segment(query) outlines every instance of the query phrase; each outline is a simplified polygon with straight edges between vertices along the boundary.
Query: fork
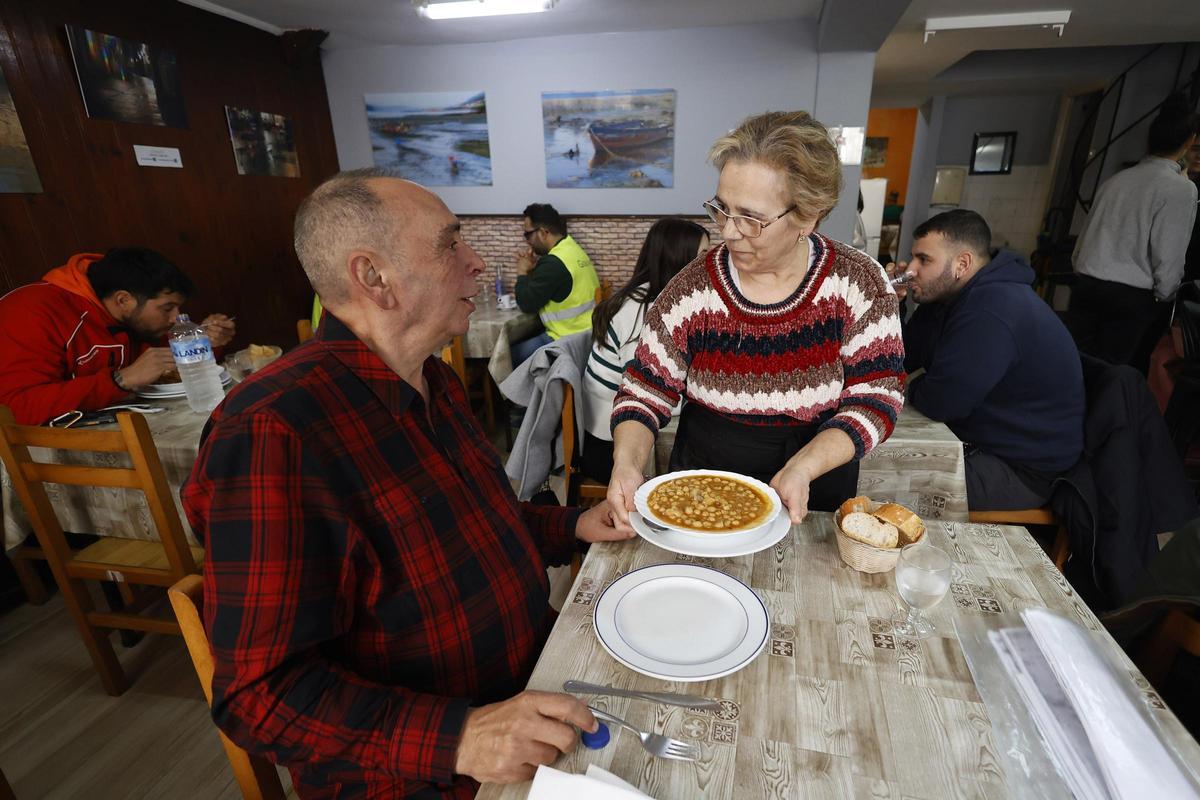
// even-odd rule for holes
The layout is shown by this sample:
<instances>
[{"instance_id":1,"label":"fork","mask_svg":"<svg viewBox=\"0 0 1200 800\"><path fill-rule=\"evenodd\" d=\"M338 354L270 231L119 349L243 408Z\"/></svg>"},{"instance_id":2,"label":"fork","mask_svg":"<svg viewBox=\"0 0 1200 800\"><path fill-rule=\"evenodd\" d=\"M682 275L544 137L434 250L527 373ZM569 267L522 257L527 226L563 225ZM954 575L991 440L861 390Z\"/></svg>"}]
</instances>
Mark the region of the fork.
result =
<instances>
[{"instance_id":1,"label":"fork","mask_svg":"<svg viewBox=\"0 0 1200 800\"><path fill-rule=\"evenodd\" d=\"M644 732L621 719L589 705L594 717L615 724L628 730L639 738L644 749L652 755L661 758L679 760L694 761L698 759L700 754L698 745L654 733Z\"/></svg>"}]
</instances>

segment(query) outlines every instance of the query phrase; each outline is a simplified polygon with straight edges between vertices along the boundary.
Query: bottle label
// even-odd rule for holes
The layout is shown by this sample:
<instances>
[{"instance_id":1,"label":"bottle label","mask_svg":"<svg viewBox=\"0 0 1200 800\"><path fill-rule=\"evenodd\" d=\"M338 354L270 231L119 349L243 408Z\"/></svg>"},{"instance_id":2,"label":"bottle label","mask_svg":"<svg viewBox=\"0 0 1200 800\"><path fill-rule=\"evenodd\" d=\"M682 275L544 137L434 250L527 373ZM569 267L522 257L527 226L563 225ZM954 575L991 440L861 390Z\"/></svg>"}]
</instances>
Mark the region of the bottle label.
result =
<instances>
[{"instance_id":1,"label":"bottle label","mask_svg":"<svg viewBox=\"0 0 1200 800\"><path fill-rule=\"evenodd\" d=\"M175 362L180 365L186 365L203 362L207 360L213 360L213 355L210 343L206 335L185 341L171 341L170 346Z\"/></svg>"}]
</instances>

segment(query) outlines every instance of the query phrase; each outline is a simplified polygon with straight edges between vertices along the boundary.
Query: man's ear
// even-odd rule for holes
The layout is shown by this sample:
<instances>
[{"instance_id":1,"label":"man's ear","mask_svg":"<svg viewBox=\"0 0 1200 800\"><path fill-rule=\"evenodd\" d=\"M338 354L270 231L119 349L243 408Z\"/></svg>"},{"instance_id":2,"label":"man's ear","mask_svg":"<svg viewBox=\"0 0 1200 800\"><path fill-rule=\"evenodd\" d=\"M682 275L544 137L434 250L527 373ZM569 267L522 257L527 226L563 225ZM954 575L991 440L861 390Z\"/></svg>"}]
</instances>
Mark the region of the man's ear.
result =
<instances>
[{"instance_id":1,"label":"man's ear","mask_svg":"<svg viewBox=\"0 0 1200 800\"><path fill-rule=\"evenodd\" d=\"M137 306L137 299L129 290L118 289L106 298L110 302L114 304L122 313L126 313Z\"/></svg>"},{"instance_id":2,"label":"man's ear","mask_svg":"<svg viewBox=\"0 0 1200 800\"><path fill-rule=\"evenodd\" d=\"M960 279L971 271L974 264L975 256L971 251L967 250L962 252L956 257L954 265L954 275L956 279Z\"/></svg>"},{"instance_id":3,"label":"man's ear","mask_svg":"<svg viewBox=\"0 0 1200 800\"><path fill-rule=\"evenodd\" d=\"M382 260L378 254L368 251L357 251L350 254L347 263L347 270L351 285L368 298L378 307L383 310L390 310L396 306L397 298L388 278L382 267Z\"/></svg>"}]
</instances>

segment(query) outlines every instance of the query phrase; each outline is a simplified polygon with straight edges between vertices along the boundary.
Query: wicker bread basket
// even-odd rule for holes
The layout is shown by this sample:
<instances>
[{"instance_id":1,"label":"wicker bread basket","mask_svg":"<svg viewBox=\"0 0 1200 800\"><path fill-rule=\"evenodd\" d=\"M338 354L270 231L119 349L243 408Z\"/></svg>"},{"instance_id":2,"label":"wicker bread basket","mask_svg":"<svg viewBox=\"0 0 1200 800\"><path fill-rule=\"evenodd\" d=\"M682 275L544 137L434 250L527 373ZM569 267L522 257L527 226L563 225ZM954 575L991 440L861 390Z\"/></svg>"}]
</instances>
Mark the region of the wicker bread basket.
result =
<instances>
[{"instance_id":1,"label":"wicker bread basket","mask_svg":"<svg viewBox=\"0 0 1200 800\"><path fill-rule=\"evenodd\" d=\"M837 544L840 556L847 565L860 572L873 574L891 571L897 564L901 548L882 549L861 542L846 535L841 528L842 515L839 509L835 514Z\"/></svg>"}]
</instances>

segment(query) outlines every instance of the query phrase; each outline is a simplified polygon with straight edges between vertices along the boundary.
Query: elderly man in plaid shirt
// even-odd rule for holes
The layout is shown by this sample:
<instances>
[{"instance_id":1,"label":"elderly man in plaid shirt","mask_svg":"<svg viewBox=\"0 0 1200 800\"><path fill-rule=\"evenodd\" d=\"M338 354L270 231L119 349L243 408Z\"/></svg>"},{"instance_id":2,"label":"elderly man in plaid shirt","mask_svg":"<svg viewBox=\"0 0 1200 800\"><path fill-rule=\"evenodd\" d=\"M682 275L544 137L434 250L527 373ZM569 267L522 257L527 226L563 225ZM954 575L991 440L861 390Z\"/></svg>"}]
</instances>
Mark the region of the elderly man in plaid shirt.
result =
<instances>
[{"instance_id":1,"label":"elderly man in plaid shirt","mask_svg":"<svg viewBox=\"0 0 1200 800\"><path fill-rule=\"evenodd\" d=\"M291 769L299 794L306 798L472 797L479 781L518 782L574 746L578 729L594 730L598 724L582 702L568 695L522 690L551 625L546 567L567 562L577 542L620 539L606 505L587 510L519 504L494 451L470 411L464 389L450 369L429 354L467 329L483 261L462 239L459 222L439 198L418 185L368 170L339 174L318 187L297 212L295 241L298 257L327 310L318 335L238 386L214 413L183 497L188 517L207 545L204 579L205 621L214 654L213 717L230 739Z\"/></svg>"}]
</instances>

